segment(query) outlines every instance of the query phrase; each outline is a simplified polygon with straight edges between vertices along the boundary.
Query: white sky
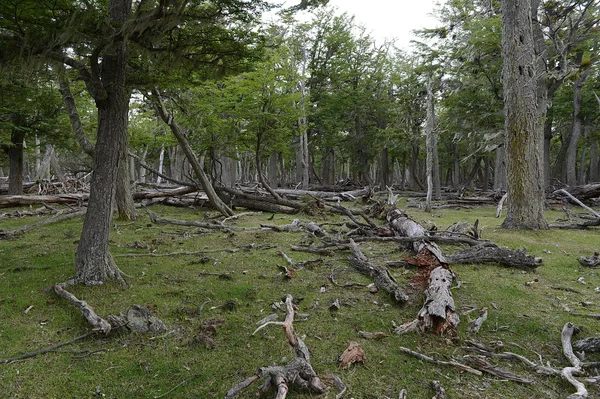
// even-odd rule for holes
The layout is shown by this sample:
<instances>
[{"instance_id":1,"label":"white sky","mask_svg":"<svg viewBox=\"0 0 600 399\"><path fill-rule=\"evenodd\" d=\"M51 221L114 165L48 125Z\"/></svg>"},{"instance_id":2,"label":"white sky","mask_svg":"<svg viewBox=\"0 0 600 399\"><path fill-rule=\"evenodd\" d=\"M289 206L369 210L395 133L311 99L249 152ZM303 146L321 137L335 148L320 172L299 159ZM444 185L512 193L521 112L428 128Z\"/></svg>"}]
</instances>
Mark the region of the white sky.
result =
<instances>
[{"instance_id":1,"label":"white sky","mask_svg":"<svg viewBox=\"0 0 600 399\"><path fill-rule=\"evenodd\" d=\"M355 22L359 25L363 25L371 36L375 38L377 44L382 44L385 38L396 39L396 45L409 51L410 41L417 38L411 33L413 29L432 28L438 25L435 19L431 14L439 2L443 4L444 0L329 0L329 6L336 8L340 14L344 12L355 16ZM286 6L297 4L301 0L284 0ZM281 2L282 0L268 0L272 2Z\"/></svg>"},{"instance_id":2,"label":"white sky","mask_svg":"<svg viewBox=\"0 0 600 399\"><path fill-rule=\"evenodd\" d=\"M377 43L381 44L385 38L396 39L396 45L401 48L408 49L410 40L417 38L410 32L416 29L436 27L437 23L435 18L431 14L439 1L435 0L330 0L329 5L338 8L340 12L345 12L355 16L355 20L358 25L365 25L369 34L375 38Z\"/></svg>"}]
</instances>

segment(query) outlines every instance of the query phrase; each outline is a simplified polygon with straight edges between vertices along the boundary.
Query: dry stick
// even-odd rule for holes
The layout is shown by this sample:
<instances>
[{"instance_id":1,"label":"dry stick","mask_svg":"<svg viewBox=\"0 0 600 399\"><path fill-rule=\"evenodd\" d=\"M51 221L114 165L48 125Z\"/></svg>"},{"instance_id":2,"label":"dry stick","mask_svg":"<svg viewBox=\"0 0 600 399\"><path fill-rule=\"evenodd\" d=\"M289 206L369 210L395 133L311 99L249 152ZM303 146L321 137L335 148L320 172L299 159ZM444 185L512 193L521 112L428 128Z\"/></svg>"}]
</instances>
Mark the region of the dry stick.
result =
<instances>
[{"instance_id":1,"label":"dry stick","mask_svg":"<svg viewBox=\"0 0 600 399\"><path fill-rule=\"evenodd\" d=\"M335 399L339 399L343 396L347 389L347 388L339 377L335 375L333 375L334 385L341 391L336 395Z\"/></svg>"},{"instance_id":2,"label":"dry stick","mask_svg":"<svg viewBox=\"0 0 600 399\"><path fill-rule=\"evenodd\" d=\"M537 364L523 356L510 352L497 353L488 351L477 347L462 347L460 348L466 351L471 351L488 357L492 357L509 360L514 359L518 360L525 364L533 370L538 373L548 375L560 375L561 373L559 370Z\"/></svg>"},{"instance_id":3,"label":"dry stick","mask_svg":"<svg viewBox=\"0 0 600 399\"><path fill-rule=\"evenodd\" d=\"M562 369L562 376L576 388L577 392L569 396L567 399L584 399L588 397L588 392L584 384L574 378L572 374L578 374L582 372L582 367L580 359L575 356L572 347L571 340L574 330L574 325L569 322L563 328L561 335L561 339L564 355L569 360L573 367L566 367Z\"/></svg>"},{"instance_id":4,"label":"dry stick","mask_svg":"<svg viewBox=\"0 0 600 399\"><path fill-rule=\"evenodd\" d=\"M60 212L52 217L42 221L24 226L18 229L10 231L4 231L0 230L0 238L12 238L16 236L20 235L34 228L43 226L59 222L80 216L85 214L87 209L69 213Z\"/></svg>"},{"instance_id":5,"label":"dry stick","mask_svg":"<svg viewBox=\"0 0 600 399\"><path fill-rule=\"evenodd\" d=\"M54 291L60 296L68 300L80 309L83 315L90 324L95 327L93 331L98 331L104 333L102 334L107 334L111 331L112 327L110 323L104 319L97 315L93 308L84 301L77 298L72 294L68 291L64 290L60 283L59 284L54 285Z\"/></svg>"},{"instance_id":6,"label":"dry stick","mask_svg":"<svg viewBox=\"0 0 600 399\"><path fill-rule=\"evenodd\" d=\"M180 387L187 385L189 382L201 376L199 375L201 374L195 374L194 376L188 379L181 382L166 392L160 395L156 396L154 396L154 399L158 399L162 398L166 396Z\"/></svg>"},{"instance_id":7,"label":"dry stick","mask_svg":"<svg viewBox=\"0 0 600 399\"><path fill-rule=\"evenodd\" d=\"M470 366L453 361L443 361L437 360L425 355L407 348L400 346L399 349L404 352L419 359L438 365L457 367L461 371L465 371L473 374L479 376L480 376L484 373L471 367Z\"/></svg>"},{"instance_id":8,"label":"dry stick","mask_svg":"<svg viewBox=\"0 0 600 399\"><path fill-rule=\"evenodd\" d=\"M34 357L38 355L43 354L54 351L59 348L73 343L88 337L97 333L96 331L91 331L67 341L61 342L47 348L37 350L6 358L0 358L0 364L9 363L13 361L18 360Z\"/></svg>"},{"instance_id":9,"label":"dry stick","mask_svg":"<svg viewBox=\"0 0 600 399\"><path fill-rule=\"evenodd\" d=\"M560 189L556 191L552 194L556 194L558 193L563 194L567 196L573 201L586 210L592 214L597 218L600 219L600 214L595 211L591 208L587 206L567 191L564 189Z\"/></svg>"}]
</instances>

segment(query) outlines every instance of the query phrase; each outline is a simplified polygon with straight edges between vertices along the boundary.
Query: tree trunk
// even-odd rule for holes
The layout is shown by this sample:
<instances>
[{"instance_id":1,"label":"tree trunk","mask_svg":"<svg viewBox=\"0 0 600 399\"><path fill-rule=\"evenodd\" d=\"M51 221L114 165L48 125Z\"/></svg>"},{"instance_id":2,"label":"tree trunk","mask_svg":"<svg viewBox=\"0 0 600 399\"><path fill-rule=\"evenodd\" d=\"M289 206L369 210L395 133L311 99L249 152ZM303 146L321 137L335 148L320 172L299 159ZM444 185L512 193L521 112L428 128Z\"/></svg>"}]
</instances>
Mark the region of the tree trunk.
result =
<instances>
[{"instance_id":1,"label":"tree trunk","mask_svg":"<svg viewBox=\"0 0 600 399\"><path fill-rule=\"evenodd\" d=\"M11 134L11 145L3 147L9 158L9 162L8 195L23 195L24 153L23 155L24 147L24 142L25 132L14 129Z\"/></svg>"},{"instance_id":2,"label":"tree trunk","mask_svg":"<svg viewBox=\"0 0 600 399\"><path fill-rule=\"evenodd\" d=\"M589 73L590 69L587 69L580 74L578 79L574 82L573 107L573 118L572 129L567 149L566 170L566 183L570 186L577 186L577 151L582 134L583 124L583 118L581 114L582 98L582 89L585 81ZM577 60L581 63L582 53L577 56Z\"/></svg>"},{"instance_id":3,"label":"tree trunk","mask_svg":"<svg viewBox=\"0 0 600 399\"><path fill-rule=\"evenodd\" d=\"M163 172L164 165L165 149L164 144L162 144L161 149L159 156L159 160L158 171L161 175ZM156 181L157 185L160 185L162 181L162 178L159 174Z\"/></svg>"},{"instance_id":4,"label":"tree trunk","mask_svg":"<svg viewBox=\"0 0 600 399\"><path fill-rule=\"evenodd\" d=\"M531 0L502 0L502 53L504 61L503 76L505 107L506 154L507 168L507 190L509 198L506 218L501 226L511 229L546 229L547 225L544 216L543 161L542 157L543 131L541 123L545 110L538 109L538 73L541 73L534 51L532 8Z\"/></svg>"},{"instance_id":5,"label":"tree trunk","mask_svg":"<svg viewBox=\"0 0 600 399\"><path fill-rule=\"evenodd\" d=\"M335 154L333 148L329 147L326 147L323 152L322 169L323 184L327 186L335 184Z\"/></svg>"},{"instance_id":6,"label":"tree trunk","mask_svg":"<svg viewBox=\"0 0 600 399\"><path fill-rule=\"evenodd\" d=\"M156 101L156 109L159 115L166 125L167 124L179 143L187 159L190 163L194 171L209 199L209 200L214 207L225 216L233 216L234 212L220 199L210 181L193 151L183 132L176 121L174 120L173 116L168 114L158 90L152 91Z\"/></svg>"},{"instance_id":7,"label":"tree trunk","mask_svg":"<svg viewBox=\"0 0 600 399\"><path fill-rule=\"evenodd\" d=\"M599 180L599 168L600 168L598 152L598 144L595 140L590 147L590 160L589 179L589 183L597 183Z\"/></svg>"},{"instance_id":8,"label":"tree trunk","mask_svg":"<svg viewBox=\"0 0 600 399\"><path fill-rule=\"evenodd\" d=\"M109 235L111 224L113 200L116 188L116 180L123 151L122 147L126 141L128 112L128 96L125 90L126 59L126 43L124 38L115 40L107 46L102 56L101 74L100 79L105 94L100 98L95 98L98 109L98 125L90 193L87 211L75 258L76 282L82 282L89 285L104 284L110 277L124 282L122 274L115 264L109 251ZM119 25L127 20L131 7L131 0L109 0L108 6L109 20Z\"/></svg>"},{"instance_id":9,"label":"tree trunk","mask_svg":"<svg viewBox=\"0 0 600 399\"><path fill-rule=\"evenodd\" d=\"M131 186L130 170L129 166L127 150L127 134L125 133L121 138L118 169L116 182L115 201L118 217L121 220L136 220L135 206ZM128 99L127 102L127 109L128 107Z\"/></svg>"},{"instance_id":10,"label":"tree trunk","mask_svg":"<svg viewBox=\"0 0 600 399\"><path fill-rule=\"evenodd\" d=\"M497 148L496 152L494 176L494 191L505 191L507 186L506 167L505 147L502 145Z\"/></svg>"},{"instance_id":11,"label":"tree trunk","mask_svg":"<svg viewBox=\"0 0 600 399\"><path fill-rule=\"evenodd\" d=\"M434 162L433 157L435 136L435 117L434 102L431 79L430 77L427 81L426 115L427 117L425 130L426 138L426 168L427 190L425 212L431 212L431 202L433 194L433 174Z\"/></svg>"}]
</instances>

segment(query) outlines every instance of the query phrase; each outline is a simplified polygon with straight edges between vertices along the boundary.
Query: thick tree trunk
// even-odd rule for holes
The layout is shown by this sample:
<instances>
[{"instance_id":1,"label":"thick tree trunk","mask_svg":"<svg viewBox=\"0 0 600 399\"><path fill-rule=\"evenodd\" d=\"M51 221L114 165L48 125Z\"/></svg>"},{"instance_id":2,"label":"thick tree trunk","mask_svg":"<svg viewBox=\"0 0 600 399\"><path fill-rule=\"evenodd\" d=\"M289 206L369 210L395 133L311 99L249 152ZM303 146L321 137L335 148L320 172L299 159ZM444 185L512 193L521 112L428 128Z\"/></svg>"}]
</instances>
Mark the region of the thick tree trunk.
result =
<instances>
[{"instance_id":1,"label":"thick tree trunk","mask_svg":"<svg viewBox=\"0 0 600 399\"><path fill-rule=\"evenodd\" d=\"M14 130L11 134L11 144L3 147L9 159L8 195L23 195L23 189L24 159L24 142L25 132Z\"/></svg>"},{"instance_id":2,"label":"thick tree trunk","mask_svg":"<svg viewBox=\"0 0 600 399\"><path fill-rule=\"evenodd\" d=\"M89 285L105 283L110 277L124 282L122 274L115 264L109 251L109 234L111 225L113 200L116 188L116 179L123 150L121 146L126 142L128 111L128 96L125 91L126 59L126 40L122 38L108 45L102 57L101 82L106 95L95 99L98 109L98 126L90 194L86 215L75 258L75 267L76 271L75 282L81 282ZM108 6L110 22L121 24L127 20L131 7L131 0L110 0Z\"/></svg>"},{"instance_id":3,"label":"thick tree trunk","mask_svg":"<svg viewBox=\"0 0 600 399\"><path fill-rule=\"evenodd\" d=\"M543 140L542 118L546 110L538 110L538 74L542 73L539 67L534 50L532 7L532 0L502 0L502 22L503 26L502 45L502 53L504 60L503 78L504 86L507 175L509 203L507 209L507 215L502 225L504 228L517 229L544 229L548 226L544 218L544 187L542 150Z\"/></svg>"}]
</instances>

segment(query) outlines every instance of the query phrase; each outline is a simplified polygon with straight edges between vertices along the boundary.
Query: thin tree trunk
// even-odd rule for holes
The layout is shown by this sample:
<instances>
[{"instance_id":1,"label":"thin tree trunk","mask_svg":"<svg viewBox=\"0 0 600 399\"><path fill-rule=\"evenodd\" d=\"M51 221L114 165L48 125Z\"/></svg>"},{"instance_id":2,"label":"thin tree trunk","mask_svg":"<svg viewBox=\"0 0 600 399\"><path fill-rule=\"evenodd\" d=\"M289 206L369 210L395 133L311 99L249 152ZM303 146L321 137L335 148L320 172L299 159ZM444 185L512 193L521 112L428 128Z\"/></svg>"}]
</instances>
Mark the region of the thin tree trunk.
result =
<instances>
[{"instance_id":1,"label":"thin tree trunk","mask_svg":"<svg viewBox=\"0 0 600 399\"><path fill-rule=\"evenodd\" d=\"M158 172L163 175L164 162L165 154L165 147L162 143L161 148L159 155L159 159ZM162 177L158 174L156 181L157 185L160 185L162 181Z\"/></svg>"},{"instance_id":2,"label":"thin tree trunk","mask_svg":"<svg viewBox=\"0 0 600 399\"><path fill-rule=\"evenodd\" d=\"M172 116L168 114L158 90L153 90L153 94L155 98L157 111L162 120L167 124L179 143L187 159L190 163L194 171L209 199L209 200L214 207L225 216L233 216L234 212L220 199L192 149L190 145L178 124Z\"/></svg>"},{"instance_id":3,"label":"thin tree trunk","mask_svg":"<svg viewBox=\"0 0 600 399\"><path fill-rule=\"evenodd\" d=\"M431 78L427 79L427 88L426 111L427 118L425 130L426 138L426 175L427 181L426 212L431 212L431 203L433 192L433 175L434 161L435 123L435 112ZM439 183L439 177L438 179L438 185Z\"/></svg>"},{"instance_id":4,"label":"thin tree trunk","mask_svg":"<svg viewBox=\"0 0 600 399\"><path fill-rule=\"evenodd\" d=\"M577 186L577 151L582 134L583 124L583 118L581 114L582 98L582 90L584 83L588 76L590 69L587 69L580 74L578 79L574 82L573 107L573 117L572 130L568 144L566 164L566 183L570 186ZM580 64L582 56L582 53L580 53L577 58Z\"/></svg>"},{"instance_id":5,"label":"thin tree trunk","mask_svg":"<svg viewBox=\"0 0 600 399\"><path fill-rule=\"evenodd\" d=\"M595 140L590 147L590 160L589 179L589 183L595 183L599 181L599 168L600 168L598 152L598 144Z\"/></svg>"}]
</instances>

